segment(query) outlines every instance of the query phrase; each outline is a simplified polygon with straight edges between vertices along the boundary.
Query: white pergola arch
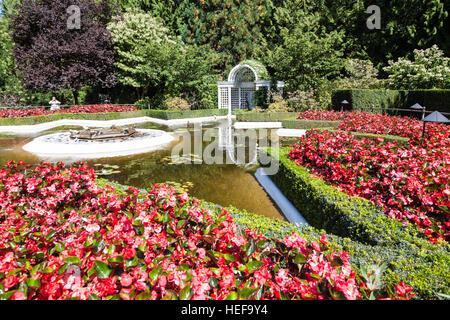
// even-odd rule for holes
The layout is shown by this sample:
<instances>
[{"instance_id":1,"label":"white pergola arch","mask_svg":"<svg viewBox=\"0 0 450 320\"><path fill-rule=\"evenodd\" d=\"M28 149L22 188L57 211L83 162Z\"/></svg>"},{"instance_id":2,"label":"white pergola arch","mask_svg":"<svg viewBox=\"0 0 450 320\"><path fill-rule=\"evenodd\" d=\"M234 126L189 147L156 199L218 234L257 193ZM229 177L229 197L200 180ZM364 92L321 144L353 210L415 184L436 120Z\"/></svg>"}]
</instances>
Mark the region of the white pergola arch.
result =
<instances>
[{"instance_id":1,"label":"white pergola arch","mask_svg":"<svg viewBox=\"0 0 450 320\"><path fill-rule=\"evenodd\" d=\"M234 67L230 72L227 81L223 81L217 82L218 86L218 106L221 110L227 108L230 115L234 109L248 109L254 107L253 97L255 92L262 87L269 89L271 85L271 81L263 77L268 77L265 67L257 61L249 61L247 62L243 62ZM276 84L278 88L284 88L284 82L280 81Z\"/></svg>"},{"instance_id":2,"label":"white pergola arch","mask_svg":"<svg viewBox=\"0 0 450 320\"><path fill-rule=\"evenodd\" d=\"M240 64L236 66L230 71L228 78L228 82L238 82L242 81L245 76L252 73L254 78L253 81L258 81L258 74L256 70L254 68L247 64Z\"/></svg>"}]
</instances>

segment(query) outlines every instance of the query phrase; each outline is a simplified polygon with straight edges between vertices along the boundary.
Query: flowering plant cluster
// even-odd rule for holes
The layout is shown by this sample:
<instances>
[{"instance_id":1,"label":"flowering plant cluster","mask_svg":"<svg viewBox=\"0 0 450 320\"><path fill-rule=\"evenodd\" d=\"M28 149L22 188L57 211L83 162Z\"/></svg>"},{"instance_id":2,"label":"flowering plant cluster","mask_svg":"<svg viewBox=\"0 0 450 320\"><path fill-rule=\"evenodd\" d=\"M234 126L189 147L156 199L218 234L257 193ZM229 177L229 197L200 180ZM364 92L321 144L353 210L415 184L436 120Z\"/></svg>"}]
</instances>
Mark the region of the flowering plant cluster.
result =
<instances>
[{"instance_id":1,"label":"flowering plant cluster","mask_svg":"<svg viewBox=\"0 0 450 320\"><path fill-rule=\"evenodd\" d=\"M63 108L56 110L51 111L44 108L17 109L8 109L0 110L0 118L21 117L38 116L51 114L58 113L99 113L118 112L135 111L138 109L133 106L123 106L108 104L104 104L102 105L89 105L75 106L67 108Z\"/></svg>"},{"instance_id":2,"label":"flowering plant cluster","mask_svg":"<svg viewBox=\"0 0 450 320\"><path fill-rule=\"evenodd\" d=\"M339 121L343 120L351 114L348 112L324 111L326 110L306 110L308 111L301 112L298 114L297 119L302 120L313 120L334 121Z\"/></svg>"},{"instance_id":3,"label":"flowering plant cluster","mask_svg":"<svg viewBox=\"0 0 450 320\"><path fill-rule=\"evenodd\" d=\"M288 155L296 164L310 168L312 172L352 196L360 196L383 208L386 214L394 219L413 222L428 236L431 242L436 242L440 240L449 239L450 221L450 187L448 182L450 174L450 131L434 130L440 126L431 128L430 138L424 141L418 140L412 140L409 144L405 145L398 143L384 143L383 138L373 139L358 139L346 132L333 132L312 130L296 144L292 148Z\"/></svg>"},{"instance_id":4,"label":"flowering plant cluster","mask_svg":"<svg viewBox=\"0 0 450 320\"><path fill-rule=\"evenodd\" d=\"M419 120L407 117L393 116L378 114L373 114L365 112L352 112L349 117L345 118L338 127L339 130L357 132L377 134L392 135L416 139L421 139L423 131L423 122ZM433 127L436 131L442 128L445 132L445 126L441 125L431 124L428 127Z\"/></svg>"},{"instance_id":5,"label":"flowering plant cluster","mask_svg":"<svg viewBox=\"0 0 450 320\"><path fill-rule=\"evenodd\" d=\"M118 193L111 185L101 189L96 185L94 170L81 163L65 169L62 164L43 164L33 169L21 162L10 162L0 173L0 299L369 299L410 299L414 295L407 285L400 283L393 288L375 288L370 281L364 282L370 275L359 275L353 270L346 252L334 253L325 236L318 243L307 241L295 233L281 240L269 239L249 229L241 230L226 211L212 212L187 194L165 185L155 185L145 194L134 188L129 188L126 193Z\"/></svg>"},{"instance_id":6,"label":"flowering plant cluster","mask_svg":"<svg viewBox=\"0 0 450 320\"><path fill-rule=\"evenodd\" d=\"M415 139L415 140L422 139L423 125L423 121L408 117L392 116L380 114L374 114L366 112L347 112L325 111L319 111L309 110L299 114L297 119L306 120L342 121L337 128L339 130L353 132L370 133L375 134L392 135ZM429 124L427 127L427 131L432 130L433 134L427 134L427 140L429 136L433 136L435 131L446 131L448 130L446 126L441 124Z\"/></svg>"}]
</instances>

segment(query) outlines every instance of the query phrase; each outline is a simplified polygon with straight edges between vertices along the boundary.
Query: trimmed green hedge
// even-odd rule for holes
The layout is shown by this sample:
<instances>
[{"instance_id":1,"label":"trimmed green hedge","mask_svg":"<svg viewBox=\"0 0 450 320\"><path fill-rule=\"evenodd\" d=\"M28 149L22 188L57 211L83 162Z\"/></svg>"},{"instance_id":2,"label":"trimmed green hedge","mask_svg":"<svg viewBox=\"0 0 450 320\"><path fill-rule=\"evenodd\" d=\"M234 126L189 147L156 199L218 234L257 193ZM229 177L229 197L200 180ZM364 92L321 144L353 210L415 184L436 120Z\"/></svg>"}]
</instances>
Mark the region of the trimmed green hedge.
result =
<instances>
[{"instance_id":1,"label":"trimmed green hedge","mask_svg":"<svg viewBox=\"0 0 450 320\"><path fill-rule=\"evenodd\" d=\"M371 111L372 106L383 109L374 109L375 113L387 112L392 114L407 115L418 115L418 113L405 111L390 111L391 108L404 109L408 109L416 103L426 107L427 111L438 111L446 113L450 113L450 90L382 90L360 89L351 89L347 90L334 90L332 93L332 101L333 109L339 111L341 107L341 101L348 100L351 104L352 110L367 111Z\"/></svg>"},{"instance_id":2,"label":"trimmed green hedge","mask_svg":"<svg viewBox=\"0 0 450 320\"><path fill-rule=\"evenodd\" d=\"M375 134L367 133L355 132L351 132L351 133L354 137L358 139L365 138L374 139L383 138L385 143L390 142L398 142L403 144L407 144L409 140L409 138L401 137L400 136L386 135Z\"/></svg>"},{"instance_id":3,"label":"trimmed green hedge","mask_svg":"<svg viewBox=\"0 0 450 320\"><path fill-rule=\"evenodd\" d=\"M286 119L288 120L283 120L281 121L284 128L295 129L301 129L322 128L334 128L338 126L342 122L338 121L334 121L312 120L300 120L294 119L296 120Z\"/></svg>"},{"instance_id":4,"label":"trimmed green hedge","mask_svg":"<svg viewBox=\"0 0 450 320\"><path fill-rule=\"evenodd\" d=\"M275 112L271 113L265 112L258 113L252 112L236 112L236 115L237 121L244 122L275 122L290 118L296 117L299 114L296 112Z\"/></svg>"},{"instance_id":5,"label":"trimmed green hedge","mask_svg":"<svg viewBox=\"0 0 450 320\"><path fill-rule=\"evenodd\" d=\"M388 262L388 269L385 277L389 282L394 283L401 280L410 285L424 298L436 298L436 293L443 293L448 294L450 290L450 277L448 271L450 267L450 252L448 243L435 245L427 241L422 233L410 224L404 226L401 222L393 220L384 214L383 209L371 204L368 200L357 197L352 198L328 184L321 179L313 177L307 169L296 165L286 156L290 148L282 148L279 154L280 167L278 173L271 177L285 195L299 210L304 217L313 227L324 230L339 237L353 240L335 240L364 265L367 259ZM267 153L272 154L269 148Z\"/></svg>"},{"instance_id":6,"label":"trimmed green hedge","mask_svg":"<svg viewBox=\"0 0 450 320\"><path fill-rule=\"evenodd\" d=\"M151 110L146 110L147 114L146 115L150 117L153 117L165 120L179 119L188 118L206 117L217 116L223 116L227 115L228 109L210 109L190 110L186 111L164 110L155 110L149 109Z\"/></svg>"},{"instance_id":7,"label":"trimmed green hedge","mask_svg":"<svg viewBox=\"0 0 450 320\"><path fill-rule=\"evenodd\" d=\"M31 125L66 119L93 120L110 120L132 118L147 116L164 120L201 117L219 116L226 115L227 111L223 109L206 109L202 110L180 111L158 110L143 110L123 112L97 113L56 113L47 115L15 118L0 118L0 126L19 125Z\"/></svg>"}]
</instances>

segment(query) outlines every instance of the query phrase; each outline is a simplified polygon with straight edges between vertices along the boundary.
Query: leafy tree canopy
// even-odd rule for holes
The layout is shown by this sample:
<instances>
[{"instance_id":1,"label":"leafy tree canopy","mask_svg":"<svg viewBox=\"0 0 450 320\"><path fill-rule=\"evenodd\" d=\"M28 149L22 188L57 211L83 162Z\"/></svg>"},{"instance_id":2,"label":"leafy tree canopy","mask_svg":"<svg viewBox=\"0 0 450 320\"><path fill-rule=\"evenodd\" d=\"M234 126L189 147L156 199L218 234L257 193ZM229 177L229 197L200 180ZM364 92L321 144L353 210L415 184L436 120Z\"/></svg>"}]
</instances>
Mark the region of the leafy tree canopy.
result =
<instances>
[{"instance_id":1,"label":"leafy tree canopy","mask_svg":"<svg viewBox=\"0 0 450 320\"><path fill-rule=\"evenodd\" d=\"M281 29L281 35L283 39L283 43L276 47L274 51L267 60L270 67L274 70L276 78L286 80L288 85L288 90L305 90L318 87L321 82L333 79L338 76L343 67L342 50L343 32L339 31L327 32L325 28L318 23L320 18L318 14L303 14L293 26Z\"/></svg>"},{"instance_id":2,"label":"leafy tree canopy","mask_svg":"<svg viewBox=\"0 0 450 320\"><path fill-rule=\"evenodd\" d=\"M11 14L11 27L15 44L14 53L19 71L28 89L40 91L58 91L62 89L69 89L73 91L76 105L78 101L77 90L86 85L99 85L105 87L112 87L116 81L113 68L115 53L111 45L110 36L105 27L114 9L107 1L96 2L92 0L62 0L58 1L46 0L23 0L16 7L17 11ZM81 29L68 29L67 24L70 14L65 10L72 5L77 5L81 10Z\"/></svg>"}]
</instances>

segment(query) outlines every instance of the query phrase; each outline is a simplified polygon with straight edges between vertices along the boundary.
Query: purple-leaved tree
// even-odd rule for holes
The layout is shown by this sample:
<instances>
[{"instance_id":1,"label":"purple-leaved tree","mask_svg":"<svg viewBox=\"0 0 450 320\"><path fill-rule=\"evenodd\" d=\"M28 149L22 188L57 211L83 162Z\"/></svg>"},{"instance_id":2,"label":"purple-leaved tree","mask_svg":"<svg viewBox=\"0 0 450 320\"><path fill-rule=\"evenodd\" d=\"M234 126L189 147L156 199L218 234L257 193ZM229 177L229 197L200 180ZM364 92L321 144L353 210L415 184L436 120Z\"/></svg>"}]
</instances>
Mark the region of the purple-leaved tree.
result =
<instances>
[{"instance_id":1,"label":"purple-leaved tree","mask_svg":"<svg viewBox=\"0 0 450 320\"><path fill-rule=\"evenodd\" d=\"M85 85L99 86L103 88L110 88L116 84L116 78L114 74L114 64L115 52L111 43L111 35L105 26L117 9L109 1L77 0L23 0L16 6L17 12L10 15L13 38L15 43L14 52L19 73L23 79L28 89L39 91L49 91L54 92L63 89L70 89L73 93L76 105L78 103L78 90ZM68 11L69 6L77 6L79 10L79 28L77 28L77 21L78 17L76 11Z\"/></svg>"}]
</instances>

